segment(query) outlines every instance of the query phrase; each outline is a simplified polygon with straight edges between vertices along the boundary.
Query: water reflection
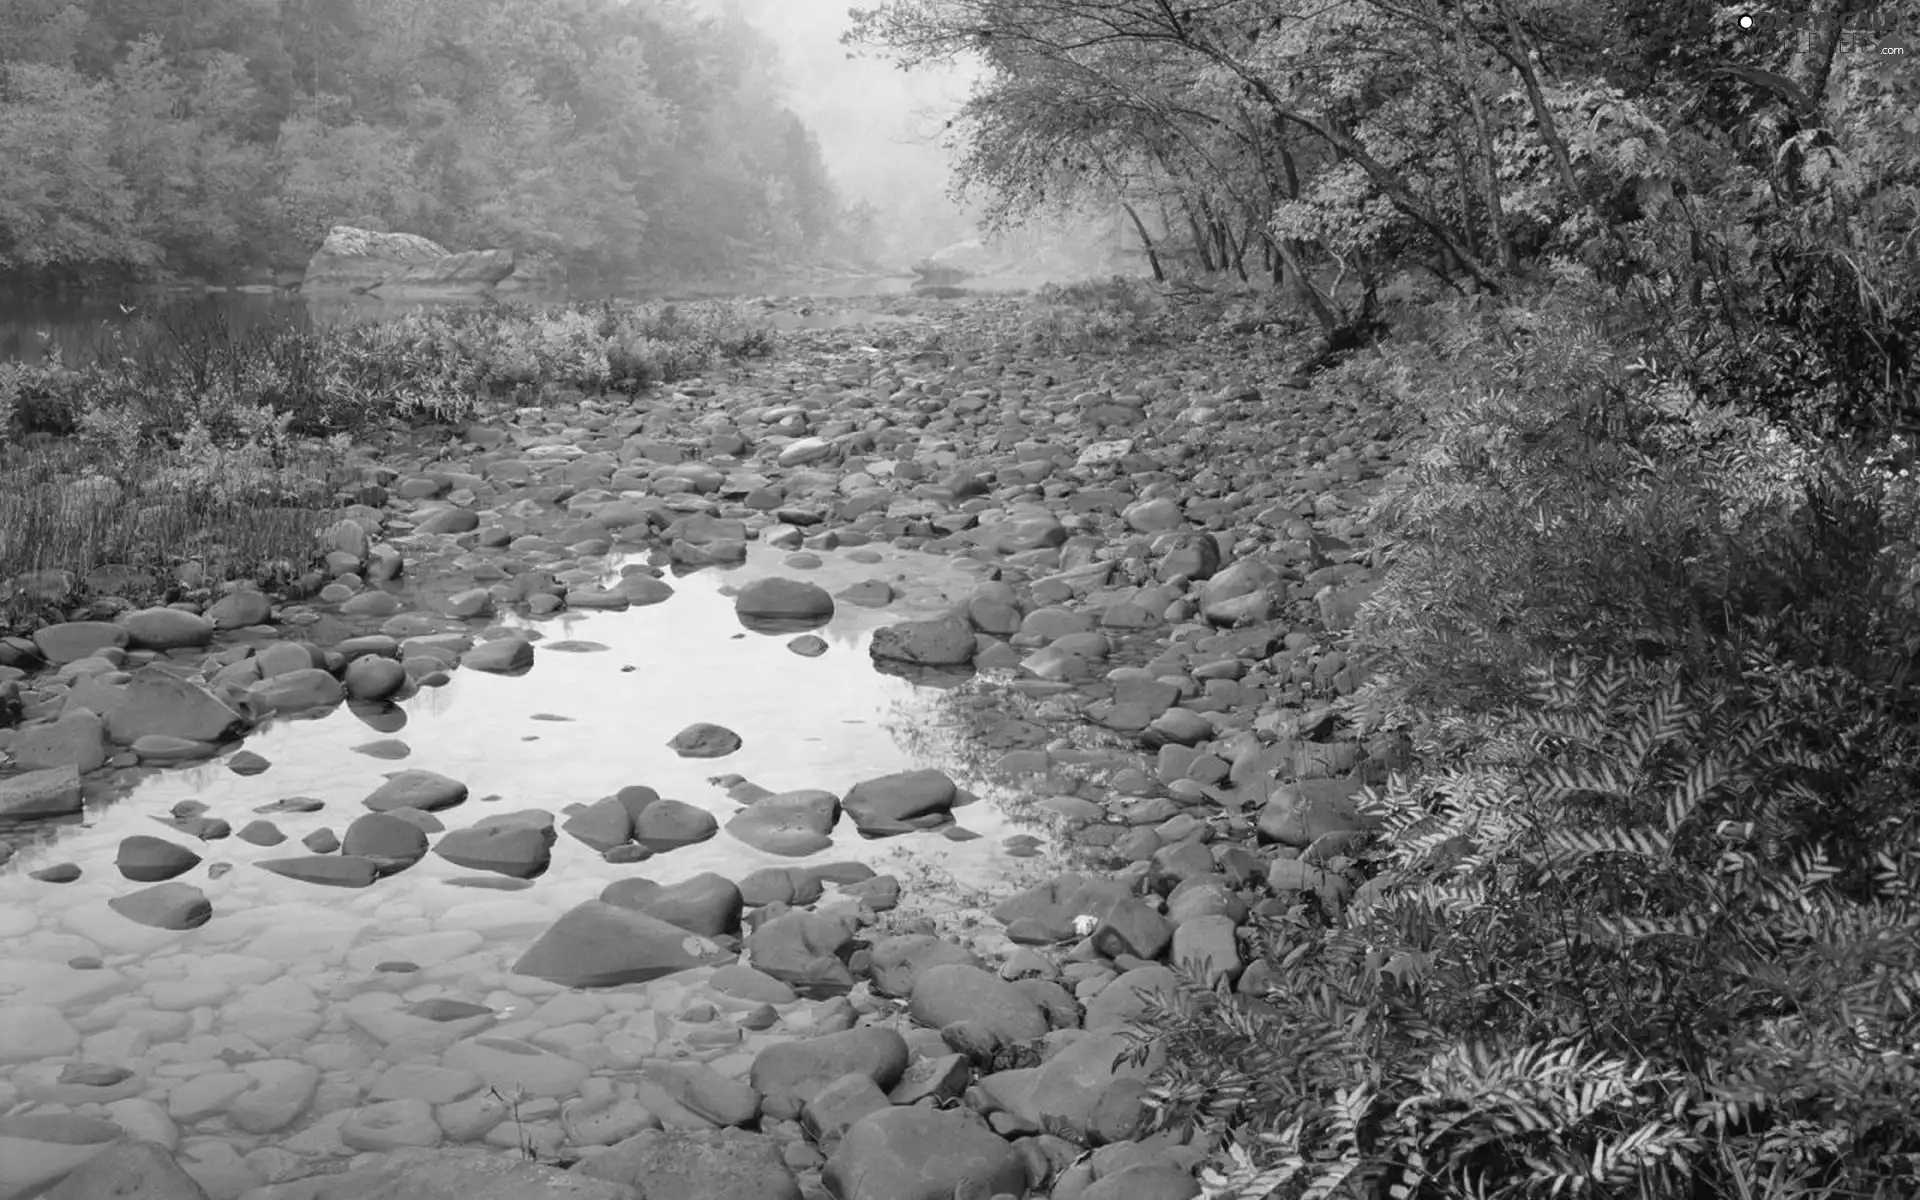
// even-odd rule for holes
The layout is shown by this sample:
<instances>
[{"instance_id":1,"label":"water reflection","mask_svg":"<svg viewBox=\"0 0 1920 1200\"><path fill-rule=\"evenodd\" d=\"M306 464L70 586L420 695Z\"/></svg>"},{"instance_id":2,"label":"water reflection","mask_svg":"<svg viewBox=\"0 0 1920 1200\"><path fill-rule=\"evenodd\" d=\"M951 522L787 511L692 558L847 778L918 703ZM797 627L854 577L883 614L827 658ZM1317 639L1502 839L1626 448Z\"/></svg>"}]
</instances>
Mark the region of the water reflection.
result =
<instances>
[{"instance_id":1,"label":"water reflection","mask_svg":"<svg viewBox=\"0 0 1920 1200\"><path fill-rule=\"evenodd\" d=\"M206 324L226 327L237 338L256 328L311 324L326 327L355 322L388 320L423 309L493 303L540 306L587 300L691 300L754 297L812 297L839 298L929 295L910 279L881 276L822 281L758 280L664 289L628 288L574 289L562 292L506 292L492 298L388 299L348 293L306 294L275 289L260 291L112 291L34 295L0 293L0 360L39 361L56 347L69 363L89 361L114 352L113 336L149 322L191 328ZM778 328L828 328L888 317L828 310L815 312L771 311L766 318ZM987 292L1021 290L1037 286L1038 280L970 280L966 290Z\"/></svg>"}]
</instances>

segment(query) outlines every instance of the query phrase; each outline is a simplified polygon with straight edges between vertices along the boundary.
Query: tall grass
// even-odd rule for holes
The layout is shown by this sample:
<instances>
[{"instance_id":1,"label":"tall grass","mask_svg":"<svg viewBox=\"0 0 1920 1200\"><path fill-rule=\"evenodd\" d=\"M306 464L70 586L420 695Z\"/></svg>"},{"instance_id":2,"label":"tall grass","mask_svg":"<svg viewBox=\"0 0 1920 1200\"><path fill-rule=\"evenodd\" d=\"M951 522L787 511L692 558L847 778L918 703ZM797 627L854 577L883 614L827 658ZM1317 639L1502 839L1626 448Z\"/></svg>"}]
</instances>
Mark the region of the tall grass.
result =
<instances>
[{"instance_id":1,"label":"tall grass","mask_svg":"<svg viewBox=\"0 0 1920 1200\"><path fill-rule=\"evenodd\" d=\"M282 583L313 565L316 531L337 489L353 484L344 462L354 440L380 427L472 421L498 399L535 401L552 388L628 393L697 374L717 362L771 352L774 334L733 303L623 305L604 302L540 309L506 306L441 310L343 327L259 326L237 333L222 312L189 310L142 322L105 338L88 364L70 365L57 353L39 364L0 363L0 626L53 615L86 592L85 577L97 567L118 563L153 581L135 601L171 599L183 570L202 587L238 577Z\"/></svg>"}]
</instances>

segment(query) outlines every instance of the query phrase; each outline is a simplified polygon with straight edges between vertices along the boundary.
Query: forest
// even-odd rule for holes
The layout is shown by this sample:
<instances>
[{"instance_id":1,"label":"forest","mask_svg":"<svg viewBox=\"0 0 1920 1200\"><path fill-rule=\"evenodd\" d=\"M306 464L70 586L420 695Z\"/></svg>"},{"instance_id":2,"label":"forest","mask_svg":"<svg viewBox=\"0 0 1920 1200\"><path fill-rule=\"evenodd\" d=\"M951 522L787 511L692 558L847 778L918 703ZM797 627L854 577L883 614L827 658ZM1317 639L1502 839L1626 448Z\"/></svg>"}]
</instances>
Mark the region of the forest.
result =
<instances>
[{"instance_id":1,"label":"forest","mask_svg":"<svg viewBox=\"0 0 1920 1200\"><path fill-rule=\"evenodd\" d=\"M0 271L15 282L52 284L179 277L227 280L298 270L334 223L422 234L454 249L505 247L578 274L693 273L748 269L856 250L864 238L863 214L841 205L812 131L780 102L777 47L741 20L664 0L193 0L10 0L0 7Z\"/></svg>"}]
</instances>

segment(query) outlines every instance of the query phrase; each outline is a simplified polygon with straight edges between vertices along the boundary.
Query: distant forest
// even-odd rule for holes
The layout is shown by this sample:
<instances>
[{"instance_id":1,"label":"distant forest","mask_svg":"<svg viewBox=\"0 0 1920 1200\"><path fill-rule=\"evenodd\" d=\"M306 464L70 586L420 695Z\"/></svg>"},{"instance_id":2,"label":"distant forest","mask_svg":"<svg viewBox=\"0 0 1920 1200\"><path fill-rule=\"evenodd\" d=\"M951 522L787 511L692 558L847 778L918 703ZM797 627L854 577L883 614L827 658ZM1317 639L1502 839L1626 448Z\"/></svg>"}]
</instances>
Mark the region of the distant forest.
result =
<instances>
[{"instance_id":1,"label":"distant forest","mask_svg":"<svg viewBox=\"0 0 1920 1200\"><path fill-rule=\"evenodd\" d=\"M502 247L549 258L578 274L683 274L750 269L856 252L871 234L872 210L841 205L810 129L780 102L777 47L739 19L699 15L678 0L5 0L0 18L0 279L53 284L177 275L220 279L300 267L334 223L422 234L455 249Z\"/></svg>"}]
</instances>

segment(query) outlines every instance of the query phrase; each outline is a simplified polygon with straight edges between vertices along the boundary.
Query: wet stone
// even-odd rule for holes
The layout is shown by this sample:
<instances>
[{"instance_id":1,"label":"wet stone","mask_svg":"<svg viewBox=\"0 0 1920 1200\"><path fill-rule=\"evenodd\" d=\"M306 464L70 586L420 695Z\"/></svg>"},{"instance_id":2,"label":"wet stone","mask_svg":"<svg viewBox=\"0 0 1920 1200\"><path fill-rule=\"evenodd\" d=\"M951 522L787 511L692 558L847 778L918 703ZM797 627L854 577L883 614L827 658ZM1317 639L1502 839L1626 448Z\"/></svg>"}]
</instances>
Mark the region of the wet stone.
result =
<instances>
[{"instance_id":1,"label":"wet stone","mask_svg":"<svg viewBox=\"0 0 1920 1200\"><path fill-rule=\"evenodd\" d=\"M724 757L740 749L742 741L738 734L722 726L701 722L687 727L674 736L668 744L681 758L706 759Z\"/></svg>"}]
</instances>

